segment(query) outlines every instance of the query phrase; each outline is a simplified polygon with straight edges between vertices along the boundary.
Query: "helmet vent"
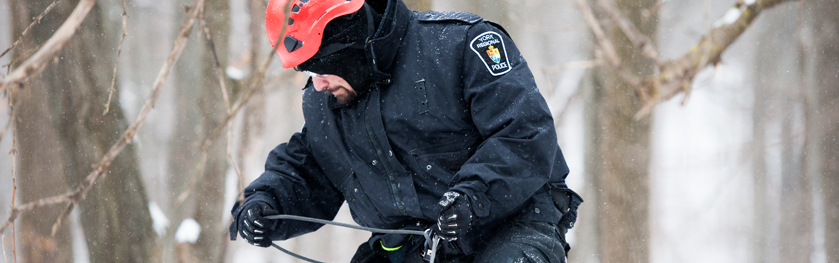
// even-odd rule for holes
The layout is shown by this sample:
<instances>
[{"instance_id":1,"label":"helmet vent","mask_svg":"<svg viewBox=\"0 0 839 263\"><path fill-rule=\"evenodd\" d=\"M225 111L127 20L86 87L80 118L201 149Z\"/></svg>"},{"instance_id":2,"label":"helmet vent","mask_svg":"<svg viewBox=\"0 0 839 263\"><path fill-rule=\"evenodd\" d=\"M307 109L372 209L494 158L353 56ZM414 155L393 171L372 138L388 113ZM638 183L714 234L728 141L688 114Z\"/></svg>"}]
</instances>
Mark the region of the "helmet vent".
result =
<instances>
[{"instance_id":1,"label":"helmet vent","mask_svg":"<svg viewBox=\"0 0 839 263\"><path fill-rule=\"evenodd\" d=\"M288 18L288 25L290 26L294 24L294 19L292 18Z\"/></svg>"},{"instance_id":2,"label":"helmet vent","mask_svg":"<svg viewBox=\"0 0 839 263\"><path fill-rule=\"evenodd\" d=\"M287 35L284 40L284 45L286 49L289 53L294 51L302 47L303 43L295 38L289 35Z\"/></svg>"},{"instance_id":3,"label":"helmet vent","mask_svg":"<svg viewBox=\"0 0 839 263\"><path fill-rule=\"evenodd\" d=\"M300 5L298 4L295 5L294 4L291 11L296 14L297 13L299 13L300 9Z\"/></svg>"}]
</instances>

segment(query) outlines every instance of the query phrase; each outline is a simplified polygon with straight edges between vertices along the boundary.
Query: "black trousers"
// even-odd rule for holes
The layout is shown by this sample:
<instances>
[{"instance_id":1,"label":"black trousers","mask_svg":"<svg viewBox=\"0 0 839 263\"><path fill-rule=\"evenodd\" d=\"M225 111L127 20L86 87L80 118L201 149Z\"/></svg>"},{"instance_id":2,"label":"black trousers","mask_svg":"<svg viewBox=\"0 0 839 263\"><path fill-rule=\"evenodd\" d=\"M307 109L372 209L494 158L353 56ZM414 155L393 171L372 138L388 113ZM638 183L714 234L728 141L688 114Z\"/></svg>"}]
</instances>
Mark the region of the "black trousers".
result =
<instances>
[{"instance_id":1,"label":"black trousers","mask_svg":"<svg viewBox=\"0 0 839 263\"><path fill-rule=\"evenodd\" d=\"M512 221L499 228L497 232L486 241L486 246L480 248L476 254L467 256L457 254L445 249L445 243L439 251L435 263L523 263L527 262L540 263L566 263L566 257L564 248L566 243L563 236L554 224L539 222L530 222ZM406 245L401 249L394 252L386 252L380 249L374 249L367 242L360 245L351 263L424 263L421 255L423 248L420 244L424 241L420 241L411 246Z\"/></svg>"}]
</instances>

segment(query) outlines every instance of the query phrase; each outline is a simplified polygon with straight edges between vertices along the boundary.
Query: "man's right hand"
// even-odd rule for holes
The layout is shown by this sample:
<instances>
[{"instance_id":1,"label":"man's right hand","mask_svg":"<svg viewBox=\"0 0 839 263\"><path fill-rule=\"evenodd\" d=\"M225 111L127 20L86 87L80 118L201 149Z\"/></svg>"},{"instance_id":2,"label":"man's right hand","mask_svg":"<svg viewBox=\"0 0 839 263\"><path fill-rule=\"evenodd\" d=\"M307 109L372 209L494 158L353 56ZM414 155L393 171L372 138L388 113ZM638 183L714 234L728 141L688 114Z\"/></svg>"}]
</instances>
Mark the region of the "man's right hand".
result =
<instances>
[{"instance_id":1,"label":"man's right hand","mask_svg":"<svg viewBox=\"0 0 839 263\"><path fill-rule=\"evenodd\" d=\"M279 212L266 203L261 201L252 201L244 204L239 210L230 227L231 236L231 240L235 240L235 232L247 240L250 244L262 247L269 247L272 243L271 237L275 229L279 223L279 220L269 219L264 217L279 214Z\"/></svg>"}]
</instances>

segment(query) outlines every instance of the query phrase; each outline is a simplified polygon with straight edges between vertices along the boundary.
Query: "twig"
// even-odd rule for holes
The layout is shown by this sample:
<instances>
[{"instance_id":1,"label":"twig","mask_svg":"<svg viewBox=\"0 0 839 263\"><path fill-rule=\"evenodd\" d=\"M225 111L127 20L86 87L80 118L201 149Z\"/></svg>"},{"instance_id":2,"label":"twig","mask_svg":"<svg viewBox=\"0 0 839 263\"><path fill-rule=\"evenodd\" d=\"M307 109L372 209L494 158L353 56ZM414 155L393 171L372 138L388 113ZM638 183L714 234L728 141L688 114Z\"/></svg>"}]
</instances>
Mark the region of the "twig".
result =
<instances>
[{"instance_id":1,"label":"twig","mask_svg":"<svg viewBox=\"0 0 839 263\"><path fill-rule=\"evenodd\" d=\"M104 110L103 115L108 114L110 105L113 94L115 91L115 82L119 65L119 58L121 53L121 49L124 41L127 35L127 18L128 16L126 10L126 4L125 0L123 0L123 11L121 15L122 17L122 35L118 47L117 55L115 59L115 63L113 75L111 85L109 89L109 94L107 103L105 105L106 109Z\"/></svg>"},{"instance_id":2,"label":"twig","mask_svg":"<svg viewBox=\"0 0 839 263\"><path fill-rule=\"evenodd\" d=\"M16 41L8 48L3 52L0 55L0 59L4 56L15 47L22 42L22 40L34 26L34 25L39 24L42 18L53 9L60 0L55 0L37 17L36 17L30 25L24 30Z\"/></svg>"},{"instance_id":3,"label":"twig","mask_svg":"<svg viewBox=\"0 0 839 263\"><path fill-rule=\"evenodd\" d=\"M632 22L623 15L621 11L616 8L611 0L598 0L598 4L612 16L617 21L617 25L634 46L642 50L643 54L660 66L663 62L658 59L659 55L654 46L650 38L639 31Z\"/></svg>"},{"instance_id":4,"label":"twig","mask_svg":"<svg viewBox=\"0 0 839 263\"><path fill-rule=\"evenodd\" d=\"M215 47L211 34L204 17L203 11L200 16L201 25L203 26L204 34L206 38L208 46L214 59L216 73L219 82L225 108L227 114L231 114L231 109L229 97L226 86L226 81L224 75ZM228 129L227 134L227 158L236 173L238 178L243 178L243 175L240 171L237 164L232 156L233 129L233 125L227 125Z\"/></svg>"},{"instance_id":5,"label":"twig","mask_svg":"<svg viewBox=\"0 0 839 263\"><path fill-rule=\"evenodd\" d=\"M607 60L611 66L616 67L620 66L621 62L620 58L617 53L612 42L605 34L603 29L588 5L584 0L576 0L578 7L582 11L584 18L594 34L600 44L601 47L605 53Z\"/></svg>"},{"instance_id":6,"label":"twig","mask_svg":"<svg viewBox=\"0 0 839 263\"><path fill-rule=\"evenodd\" d=\"M148 114L151 110L170 71L174 64L179 58L187 43L196 18L199 10L203 8L204 0L195 0L193 4L194 8L180 26L178 37L166 61L160 71L154 83L153 88L143 107L133 122L125 132L123 136L108 150L96 166L96 167L75 190L67 193L33 201L12 209L10 216L0 229L2 233L21 214L43 206L61 203L73 200L80 200L85 198L86 194L93 184L104 172L114 159L132 140L137 131L143 124Z\"/></svg>"},{"instance_id":7,"label":"twig","mask_svg":"<svg viewBox=\"0 0 839 263\"><path fill-rule=\"evenodd\" d=\"M17 109L19 107L13 107L10 105L11 110L10 111L10 117L9 119L0 133L0 142L2 142L2 139L7 131L8 131L11 125L15 118Z\"/></svg>"},{"instance_id":8,"label":"twig","mask_svg":"<svg viewBox=\"0 0 839 263\"><path fill-rule=\"evenodd\" d=\"M11 201L11 209L15 209L16 191L17 190L16 183L16 156L17 152L16 147L16 130L13 130L13 135L12 148L10 152L12 156L12 173L13 189ZM17 263L16 250L16 236L15 232L16 232L14 223L12 223L12 242L13 262ZM13 101L9 104L13 108L17 108ZM0 229L0 233L4 233L2 229ZM13 116L9 118L14 119Z\"/></svg>"},{"instance_id":9,"label":"twig","mask_svg":"<svg viewBox=\"0 0 839 263\"><path fill-rule=\"evenodd\" d=\"M649 96L643 89L641 85L641 79L622 67L620 58L618 55L610 38L606 36L602 27L596 18L589 5L583 0L577 0L577 5L582 12L585 19L600 44L609 66L623 79L632 87L635 89L637 94L642 101L646 101Z\"/></svg>"},{"instance_id":10,"label":"twig","mask_svg":"<svg viewBox=\"0 0 839 263\"><path fill-rule=\"evenodd\" d=\"M33 54L41 48L46 43L42 43L37 46L25 52L19 57L14 59L8 63L2 66L7 68L7 76L10 72L11 66L17 64L19 63L17 62L23 61L27 59Z\"/></svg>"},{"instance_id":11,"label":"twig","mask_svg":"<svg viewBox=\"0 0 839 263\"><path fill-rule=\"evenodd\" d=\"M203 9L200 16L201 24L203 28L208 47L211 52L214 62L216 74L218 79L227 116L231 114L230 100L226 86L225 76L220 63L210 31L205 19ZM226 125L228 129L227 132L227 158L240 180L241 181L244 176L240 171L238 166L232 156L233 143L233 125ZM206 159L204 155L205 149L202 149L202 157Z\"/></svg>"},{"instance_id":12,"label":"twig","mask_svg":"<svg viewBox=\"0 0 839 263\"><path fill-rule=\"evenodd\" d=\"M5 78L0 85L0 93L15 84L20 83L35 75L40 74L46 66L68 42L74 34L84 19L95 4L95 0L81 0L67 19L50 39L33 56L28 59L19 67Z\"/></svg>"},{"instance_id":13,"label":"twig","mask_svg":"<svg viewBox=\"0 0 839 263\"><path fill-rule=\"evenodd\" d=\"M205 164L207 154L205 148L209 146L212 142L230 122L235 117L238 112L249 100L262 85L267 70L274 58L277 49L280 45L280 39L278 38L276 44L268 55L268 59L262 64L251 80L248 88L243 95L233 106L231 111L227 115L224 121L218 126L211 133L201 144L202 152L202 161L201 161L198 169L203 170L204 162ZM193 177L190 184L180 193L174 204L176 207L186 199L191 193L191 189L195 183L203 173L193 173ZM288 25L284 23L281 32L278 37L282 37L284 35ZM289 1L284 8L287 12L290 11L292 1Z\"/></svg>"},{"instance_id":14,"label":"twig","mask_svg":"<svg viewBox=\"0 0 839 263\"><path fill-rule=\"evenodd\" d=\"M61 214L53 225L51 231L51 236L54 237L60 228L63 222L70 214L76 205L78 201L74 199L75 200L71 200L64 212Z\"/></svg>"}]
</instances>

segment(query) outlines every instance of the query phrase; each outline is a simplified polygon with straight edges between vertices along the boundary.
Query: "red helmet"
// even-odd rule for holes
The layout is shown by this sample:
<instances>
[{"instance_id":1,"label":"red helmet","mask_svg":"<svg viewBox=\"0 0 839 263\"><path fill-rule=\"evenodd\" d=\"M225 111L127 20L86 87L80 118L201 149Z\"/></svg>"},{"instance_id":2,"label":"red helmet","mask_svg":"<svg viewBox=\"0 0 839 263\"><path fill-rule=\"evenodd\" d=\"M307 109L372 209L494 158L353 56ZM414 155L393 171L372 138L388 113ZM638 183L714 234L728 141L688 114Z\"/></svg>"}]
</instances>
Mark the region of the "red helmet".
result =
<instances>
[{"instance_id":1,"label":"red helmet","mask_svg":"<svg viewBox=\"0 0 839 263\"><path fill-rule=\"evenodd\" d=\"M270 0L266 11L265 20L267 34L273 48L282 37L283 46L277 48L276 52L281 59L283 68L292 68L311 58L316 54L321 43L325 26L334 19L357 11L365 4L363 0ZM287 18L285 8L288 1L292 1L291 12ZM285 24L288 25L284 36L280 36Z\"/></svg>"}]
</instances>

